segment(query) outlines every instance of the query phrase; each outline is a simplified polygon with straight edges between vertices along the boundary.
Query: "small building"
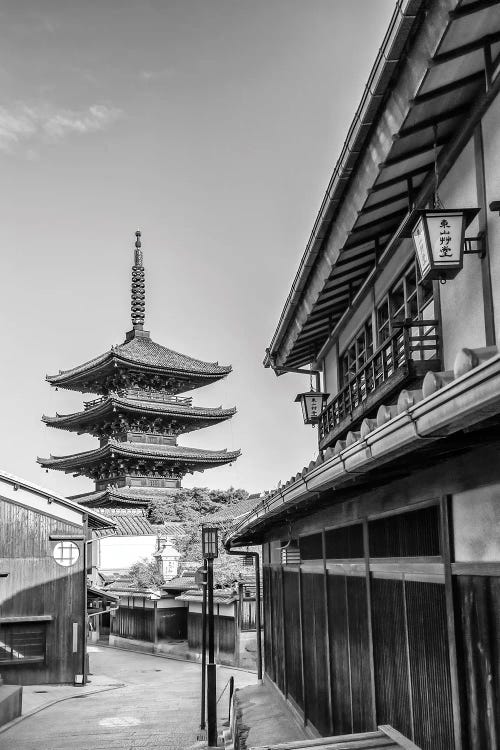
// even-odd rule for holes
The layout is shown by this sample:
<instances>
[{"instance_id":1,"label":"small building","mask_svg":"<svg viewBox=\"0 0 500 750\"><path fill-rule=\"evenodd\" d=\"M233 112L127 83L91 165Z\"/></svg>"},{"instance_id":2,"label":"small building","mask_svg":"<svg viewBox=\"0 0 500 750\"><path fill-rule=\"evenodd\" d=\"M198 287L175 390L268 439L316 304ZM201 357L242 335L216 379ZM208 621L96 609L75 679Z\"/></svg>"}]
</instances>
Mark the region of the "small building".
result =
<instances>
[{"instance_id":1,"label":"small building","mask_svg":"<svg viewBox=\"0 0 500 750\"><path fill-rule=\"evenodd\" d=\"M111 619L111 628L109 638L109 645L135 645L153 652L161 650L161 641L182 640L186 639L187 631L187 607L176 600L176 594L162 589L135 589L124 581L117 581L106 590L118 597L118 606Z\"/></svg>"},{"instance_id":2,"label":"small building","mask_svg":"<svg viewBox=\"0 0 500 750\"><path fill-rule=\"evenodd\" d=\"M0 470L0 671L5 684L58 684L84 682L86 673L87 541L92 530L110 527L112 523L95 512L51 492Z\"/></svg>"},{"instance_id":3,"label":"small building","mask_svg":"<svg viewBox=\"0 0 500 750\"><path fill-rule=\"evenodd\" d=\"M160 524L151 523L144 507L103 507L95 510L113 523L113 529L107 528L94 531L91 549L92 579L96 585L101 585L106 577L110 575L114 578L118 575L126 574L132 565L142 559L151 559L158 555L159 569L165 577L176 577L179 554L175 548L176 540L184 535L184 525L179 522Z\"/></svg>"}]
</instances>

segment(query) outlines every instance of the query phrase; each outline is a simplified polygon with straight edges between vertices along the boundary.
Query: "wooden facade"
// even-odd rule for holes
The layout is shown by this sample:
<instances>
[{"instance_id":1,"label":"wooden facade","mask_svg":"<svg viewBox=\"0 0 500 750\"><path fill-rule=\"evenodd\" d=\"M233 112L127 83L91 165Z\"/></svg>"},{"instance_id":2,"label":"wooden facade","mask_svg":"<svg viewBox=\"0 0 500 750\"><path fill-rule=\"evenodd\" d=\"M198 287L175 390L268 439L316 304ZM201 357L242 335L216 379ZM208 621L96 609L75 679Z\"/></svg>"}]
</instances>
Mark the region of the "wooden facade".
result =
<instances>
[{"instance_id":1,"label":"wooden facade","mask_svg":"<svg viewBox=\"0 0 500 750\"><path fill-rule=\"evenodd\" d=\"M86 620L86 550L87 526L107 526L108 522L74 503L59 497L0 471L0 672L6 684L72 683L76 680L85 682L87 625Z\"/></svg>"},{"instance_id":2,"label":"wooden facade","mask_svg":"<svg viewBox=\"0 0 500 750\"><path fill-rule=\"evenodd\" d=\"M216 660L221 655L225 655L232 659L237 657L237 622L234 617L224 616L217 613L217 605L215 605L214 622L214 644ZM188 618L188 643L190 648L196 651L201 651L202 643L202 614L195 612L190 612Z\"/></svg>"},{"instance_id":3,"label":"wooden facade","mask_svg":"<svg viewBox=\"0 0 500 750\"><path fill-rule=\"evenodd\" d=\"M157 601L150 601L143 597L127 597L121 600L115 616L111 618L111 635L152 643L156 643L160 640L167 639L176 639L180 640L186 638L187 632L187 609L184 605L165 608L159 607Z\"/></svg>"},{"instance_id":4,"label":"wooden facade","mask_svg":"<svg viewBox=\"0 0 500 750\"><path fill-rule=\"evenodd\" d=\"M500 468L487 464L498 452L498 444L489 450L477 449L465 457L450 459L446 465L420 472L418 490L408 497L411 481L395 481L382 489L361 491L357 496L294 522L293 532L300 544L300 565L282 565L277 551L287 540L285 527L279 536L270 532L264 550L265 661L267 674L302 716L323 735L368 731L388 723L425 750L449 750L453 748L494 749L499 735L500 669L498 646L500 639L500 563L457 562L454 556L455 530L451 521L454 494L475 484L479 467L484 467L484 478L500 496ZM476 486L479 501L484 487ZM452 480L443 479L443 467Z\"/></svg>"}]
</instances>

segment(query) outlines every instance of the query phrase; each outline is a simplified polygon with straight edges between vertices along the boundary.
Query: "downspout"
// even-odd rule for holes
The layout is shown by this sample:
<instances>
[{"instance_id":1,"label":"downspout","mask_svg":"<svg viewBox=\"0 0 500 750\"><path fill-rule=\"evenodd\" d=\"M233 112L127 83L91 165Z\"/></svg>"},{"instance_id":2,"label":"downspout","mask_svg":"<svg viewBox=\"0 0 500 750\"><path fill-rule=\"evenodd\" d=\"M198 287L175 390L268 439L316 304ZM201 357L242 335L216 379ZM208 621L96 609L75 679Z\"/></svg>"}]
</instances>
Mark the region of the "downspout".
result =
<instances>
[{"instance_id":1,"label":"downspout","mask_svg":"<svg viewBox=\"0 0 500 750\"><path fill-rule=\"evenodd\" d=\"M248 555L255 558L256 590L256 624L257 646L257 672L258 684L262 684L262 654L261 631L261 616L260 618L261 604L260 575L260 557L258 552L248 551L238 551L230 549L227 540L224 544L225 550L228 555L239 556L244 556Z\"/></svg>"}]
</instances>

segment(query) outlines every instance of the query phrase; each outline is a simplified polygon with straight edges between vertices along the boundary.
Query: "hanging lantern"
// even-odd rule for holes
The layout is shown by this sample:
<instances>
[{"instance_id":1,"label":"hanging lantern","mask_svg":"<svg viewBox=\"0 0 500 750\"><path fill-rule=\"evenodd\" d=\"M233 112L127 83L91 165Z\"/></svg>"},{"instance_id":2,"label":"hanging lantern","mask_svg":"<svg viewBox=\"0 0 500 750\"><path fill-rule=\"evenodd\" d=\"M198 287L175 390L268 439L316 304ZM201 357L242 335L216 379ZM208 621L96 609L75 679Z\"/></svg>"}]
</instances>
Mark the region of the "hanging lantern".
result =
<instances>
[{"instance_id":1,"label":"hanging lantern","mask_svg":"<svg viewBox=\"0 0 500 750\"><path fill-rule=\"evenodd\" d=\"M300 564L300 551L299 546L296 540L291 540L284 546L280 549L281 555L281 564L286 565L296 565Z\"/></svg>"},{"instance_id":2,"label":"hanging lantern","mask_svg":"<svg viewBox=\"0 0 500 750\"><path fill-rule=\"evenodd\" d=\"M431 209L416 210L412 212L403 230L402 236L412 237L422 278L437 279L444 281L454 278L463 266L463 259L465 239L465 230L479 212L480 208L460 209L450 209L437 208Z\"/></svg>"},{"instance_id":3,"label":"hanging lantern","mask_svg":"<svg viewBox=\"0 0 500 750\"><path fill-rule=\"evenodd\" d=\"M321 412L322 412L326 405L329 394L324 392L312 390L306 393L299 393L295 399L295 402L300 402L302 407L303 417L305 424L315 424L319 422Z\"/></svg>"}]
</instances>

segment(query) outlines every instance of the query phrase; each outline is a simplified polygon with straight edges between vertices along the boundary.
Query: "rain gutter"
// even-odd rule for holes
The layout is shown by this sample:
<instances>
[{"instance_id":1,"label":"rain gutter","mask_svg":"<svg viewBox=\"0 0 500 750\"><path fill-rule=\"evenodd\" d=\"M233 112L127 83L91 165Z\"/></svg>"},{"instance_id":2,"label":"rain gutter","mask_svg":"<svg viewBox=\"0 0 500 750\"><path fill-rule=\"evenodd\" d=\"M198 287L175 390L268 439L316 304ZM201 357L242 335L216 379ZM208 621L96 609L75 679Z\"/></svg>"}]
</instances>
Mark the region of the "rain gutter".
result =
<instances>
[{"instance_id":1,"label":"rain gutter","mask_svg":"<svg viewBox=\"0 0 500 750\"><path fill-rule=\"evenodd\" d=\"M260 521L281 513L286 509L304 501L319 491L338 488L359 475L367 475L371 470L408 453L423 441L432 442L472 425L500 412L500 355L497 354L395 417L343 450L304 474L298 479L269 498L231 532L227 540L227 546L241 544L245 536Z\"/></svg>"}]
</instances>

